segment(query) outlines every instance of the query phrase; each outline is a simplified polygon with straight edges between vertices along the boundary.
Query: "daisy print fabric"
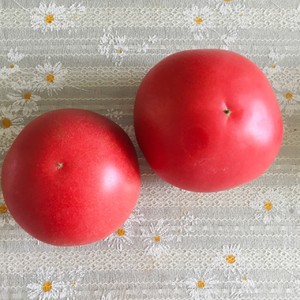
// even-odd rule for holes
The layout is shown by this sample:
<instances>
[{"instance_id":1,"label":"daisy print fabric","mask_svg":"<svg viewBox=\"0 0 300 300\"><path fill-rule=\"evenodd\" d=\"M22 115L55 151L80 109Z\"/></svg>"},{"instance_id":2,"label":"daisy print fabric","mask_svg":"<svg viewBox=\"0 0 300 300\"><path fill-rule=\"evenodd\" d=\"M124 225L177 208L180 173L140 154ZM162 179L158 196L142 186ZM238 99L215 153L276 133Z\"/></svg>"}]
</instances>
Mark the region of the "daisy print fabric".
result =
<instances>
[{"instance_id":1,"label":"daisy print fabric","mask_svg":"<svg viewBox=\"0 0 300 300\"><path fill-rule=\"evenodd\" d=\"M284 194L278 191L274 190L270 190L266 191L257 193L256 197L251 203L251 208L255 210L254 216L258 221L264 224L278 223L282 221L285 217L286 212L287 208L286 200Z\"/></svg>"},{"instance_id":2,"label":"daisy print fabric","mask_svg":"<svg viewBox=\"0 0 300 300\"><path fill-rule=\"evenodd\" d=\"M19 53L17 48L13 49L10 49L8 53L7 54L7 60L6 58L7 64L1 67L0 72L0 79L4 80L10 77L11 75L16 73L20 71L20 68L18 64L24 57L25 55L21 53Z\"/></svg>"},{"instance_id":3,"label":"daisy print fabric","mask_svg":"<svg viewBox=\"0 0 300 300\"><path fill-rule=\"evenodd\" d=\"M223 271L226 278L230 278L235 276L240 273L240 271L244 266L245 263L243 255L242 256L240 245L224 245L222 250L222 254L217 257L215 261L216 267L220 268Z\"/></svg>"},{"instance_id":4,"label":"daisy print fabric","mask_svg":"<svg viewBox=\"0 0 300 300\"><path fill-rule=\"evenodd\" d=\"M169 242L173 239L173 237L169 232L169 225L162 219L161 219L155 223L151 223L147 226L142 228L142 233L143 241L145 245L145 254L159 257L167 253L170 248Z\"/></svg>"},{"instance_id":5,"label":"daisy print fabric","mask_svg":"<svg viewBox=\"0 0 300 300\"><path fill-rule=\"evenodd\" d=\"M131 42L126 35L120 35L117 31L113 31L111 27L103 30L103 34L100 38L98 47L98 51L100 55L104 55L108 59L109 59L117 66L121 66L126 56L131 56L138 53L146 53L151 50L152 45L156 43L157 39L156 35L152 36L149 36L144 40L140 43L136 44Z\"/></svg>"},{"instance_id":6,"label":"daisy print fabric","mask_svg":"<svg viewBox=\"0 0 300 300\"><path fill-rule=\"evenodd\" d=\"M38 111L38 103L41 99L41 96L37 95L34 90L35 90L34 85L33 83L22 80L23 81L17 82L13 82L12 84L12 88L11 93L7 94L7 98L12 102L12 110L16 112L21 112L21 113L24 117L28 117L33 113Z\"/></svg>"},{"instance_id":7,"label":"daisy print fabric","mask_svg":"<svg viewBox=\"0 0 300 300\"><path fill-rule=\"evenodd\" d=\"M124 247L133 245L136 233L135 233L138 226L142 224L145 220L144 215L137 210L135 210L129 217L127 221L121 226L112 234L105 239L104 242L108 242L107 243L110 248L115 248L120 251L122 251Z\"/></svg>"},{"instance_id":8,"label":"daisy print fabric","mask_svg":"<svg viewBox=\"0 0 300 300\"><path fill-rule=\"evenodd\" d=\"M194 270L194 276L186 281L186 285L188 289L189 294L191 297L191 299L206 299L204 300L214 299L217 290L216 286L219 282L216 278L216 277L209 274L209 272L205 271L198 271Z\"/></svg>"},{"instance_id":9,"label":"daisy print fabric","mask_svg":"<svg viewBox=\"0 0 300 300\"><path fill-rule=\"evenodd\" d=\"M137 204L129 218L117 226L111 234L104 239L88 245L65 247L55 247L37 240L25 231L5 199L0 184L0 299L130 300L298 300L300 296L300 241L299 236L300 214L300 48L299 0L280 1L276 0L195 0L125 1L93 0L87 1L55 0L14 0L1 2L0 41L0 177L3 162L13 142L27 124L44 113L52 110L69 108L90 110L107 117L124 129L133 143L137 153L141 177L141 191ZM221 49L238 53L251 60L268 78L284 120L284 136L280 151L269 169L259 177L249 183L230 190L213 193L196 193L183 190L167 183L155 173L144 157L135 135L134 113L135 99L143 78L159 62L171 54L188 49ZM28 175L24 179L28 193L40 184L28 180L32 169L48 182L53 180L67 190L67 181L57 176L49 178L45 170L51 156L44 156L44 165L28 166ZM226 127L240 121L232 112ZM79 151L84 155L89 155L90 149L83 143ZM78 194L78 208L94 209L81 201ZM78 187L84 185L86 179L78 172ZM226 89L230 89L232 78L225 75ZM68 201L61 194L61 200L69 214ZM120 197L116 210L121 209L124 199ZM41 141L35 139L32 148L39 147ZM60 134L53 119L53 132ZM213 85L211 93L221 93ZM21 155L27 153L29 149L21 149ZM26 218L29 207L22 212ZM228 96L225 89L223 101ZM181 109L190 109L188 104ZM38 196L31 201L40 201ZM47 211L36 211L42 215ZM154 145L158 151L161 145ZM165 89L166 94L173 92Z\"/></svg>"},{"instance_id":10,"label":"daisy print fabric","mask_svg":"<svg viewBox=\"0 0 300 300\"><path fill-rule=\"evenodd\" d=\"M31 25L34 30L40 30L44 33L47 33L49 31L55 31L71 29L75 27L77 22L79 22L81 17L85 14L86 10L85 7L80 4L72 4L71 6L67 7L63 5L60 6L53 2L52 1L48 4L41 2L39 6L34 8L31 12Z\"/></svg>"},{"instance_id":11,"label":"daisy print fabric","mask_svg":"<svg viewBox=\"0 0 300 300\"><path fill-rule=\"evenodd\" d=\"M45 91L50 95L59 91L63 89L63 82L67 73L67 69L63 68L61 62L59 62L55 64L54 65L48 62L47 62L42 65L40 65L36 66L36 76L34 80L34 89L37 91L41 92Z\"/></svg>"},{"instance_id":12,"label":"daisy print fabric","mask_svg":"<svg viewBox=\"0 0 300 300\"><path fill-rule=\"evenodd\" d=\"M33 281L27 285L28 293L28 298L31 299L47 300L54 299L71 299L75 297L76 293L76 289L77 285L84 275L83 271L80 268L75 271L70 271L67 273L62 273L51 267L47 268L40 268L37 272Z\"/></svg>"}]
</instances>

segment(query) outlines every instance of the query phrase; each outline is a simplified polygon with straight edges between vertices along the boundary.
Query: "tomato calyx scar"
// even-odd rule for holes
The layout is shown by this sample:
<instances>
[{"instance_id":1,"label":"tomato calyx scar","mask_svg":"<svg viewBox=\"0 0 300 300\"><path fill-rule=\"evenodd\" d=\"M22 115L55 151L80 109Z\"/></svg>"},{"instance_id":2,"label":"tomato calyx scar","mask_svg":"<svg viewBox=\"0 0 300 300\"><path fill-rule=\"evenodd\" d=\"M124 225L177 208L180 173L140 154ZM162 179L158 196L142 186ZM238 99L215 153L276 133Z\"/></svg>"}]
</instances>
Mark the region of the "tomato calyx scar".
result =
<instances>
[{"instance_id":1,"label":"tomato calyx scar","mask_svg":"<svg viewBox=\"0 0 300 300\"><path fill-rule=\"evenodd\" d=\"M227 108L223 110L223 111L226 115L228 118L231 114L231 110Z\"/></svg>"},{"instance_id":2,"label":"tomato calyx scar","mask_svg":"<svg viewBox=\"0 0 300 300\"><path fill-rule=\"evenodd\" d=\"M60 163L57 163L56 167L57 165L57 169L61 169L63 167L63 163L62 162L58 162Z\"/></svg>"}]
</instances>

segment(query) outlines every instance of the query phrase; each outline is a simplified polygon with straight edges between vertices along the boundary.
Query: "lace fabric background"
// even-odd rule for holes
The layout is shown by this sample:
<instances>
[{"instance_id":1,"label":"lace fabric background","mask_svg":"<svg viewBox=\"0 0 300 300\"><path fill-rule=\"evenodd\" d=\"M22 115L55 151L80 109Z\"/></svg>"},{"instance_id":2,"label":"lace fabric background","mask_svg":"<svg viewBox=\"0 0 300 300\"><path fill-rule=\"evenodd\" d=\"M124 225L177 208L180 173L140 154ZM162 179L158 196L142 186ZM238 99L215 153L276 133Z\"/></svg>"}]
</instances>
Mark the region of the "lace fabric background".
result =
<instances>
[{"instance_id":1,"label":"lace fabric background","mask_svg":"<svg viewBox=\"0 0 300 300\"><path fill-rule=\"evenodd\" d=\"M72 107L88 109L106 115L123 127L134 142L138 152L142 175L142 192L135 210L125 225L105 240L87 246L60 248L40 243L25 233L12 219L1 195L0 202L0 299L99 299L103 300L124 299L140 300L228 299L291 300L300 298L300 132L300 8L298 0L207 0L95 1L50 1L29 0L9 1L1 0L0 5L0 144L1 164L7 150L18 133L33 118L52 109ZM255 62L270 79L281 107L285 126L285 134L282 148L276 161L264 175L247 185L225 192L206 194L187 192L171 186L159 179L148 166L136 144L132 122L132 112L136 91L143 77L152 66L164 57L174 52L192 48L222 48L239 52Z\"/></svg>"}]
</instances>

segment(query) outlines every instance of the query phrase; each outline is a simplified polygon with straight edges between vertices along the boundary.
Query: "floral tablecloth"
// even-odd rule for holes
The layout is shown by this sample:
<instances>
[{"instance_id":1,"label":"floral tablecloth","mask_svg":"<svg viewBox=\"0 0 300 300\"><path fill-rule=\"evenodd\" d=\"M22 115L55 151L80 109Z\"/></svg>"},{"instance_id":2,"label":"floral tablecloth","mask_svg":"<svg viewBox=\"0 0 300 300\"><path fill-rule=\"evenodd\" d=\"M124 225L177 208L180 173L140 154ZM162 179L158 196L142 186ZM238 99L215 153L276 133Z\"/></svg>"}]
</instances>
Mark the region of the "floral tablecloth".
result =
<instances>
[{"instance_id":1,"label":"floral tablecloth","mask_svg":"<svg viewBox=\"0 0 300 300\"><path fill-rule=\"evenodd\" d=\"M87 109L106 115L122 126L134 142L138 153L142 176L142 192L135 210L126 223L105 240L86 246L64 248L42 244L28 235L13 221L1 194L0 202L0 299L98 299L102 300L125 299L171 299L238 299L285 300L300 299L300 40L300 11L299 0L150 0L146 1L120 0L105 1L89 0L70 1L0 0L0 164L15 137L30 120L49 110L71 107ZM264 175L249 184L225 192L205 194L184 191L169 185L156 176L145 161L136 143L133 127L132 112L136 91L144 75L157 62L171 53L190 48L219 48L232 50L242 54L257 63L271 81L283 114L285 134L282 148L276 161Z\"/></svg>"}]
</instances>

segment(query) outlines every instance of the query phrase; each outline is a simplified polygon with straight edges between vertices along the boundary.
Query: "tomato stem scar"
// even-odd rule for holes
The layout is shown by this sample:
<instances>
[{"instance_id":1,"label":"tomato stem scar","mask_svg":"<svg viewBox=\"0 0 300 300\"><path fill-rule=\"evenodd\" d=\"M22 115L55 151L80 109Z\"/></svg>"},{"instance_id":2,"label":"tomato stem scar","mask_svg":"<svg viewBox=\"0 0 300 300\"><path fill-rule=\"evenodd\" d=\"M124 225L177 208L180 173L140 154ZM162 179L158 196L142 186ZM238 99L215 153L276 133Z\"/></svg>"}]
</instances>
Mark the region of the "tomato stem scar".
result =
<instances>
[{"instance_id":1,"label":"tomato stem scar","mask_svg":"<svg viewBox=\"0 0 300 300\"><path fill-rule=\"evenodd\" d=\"M231 110L227 108L228 109L223 110L224 113L229 117L231 114Z\"/></svg>"},{"instance_id":2,"label":"tomato stem scar","mask_svg":"<svg viewBox=\"0 0 300 300\"><path fill-rule=\"evenodd\" d=\"M59 162L58 164L57 162L57 169L61 169L63 167L63 163Z\"/></svg>"}]
</instances>

